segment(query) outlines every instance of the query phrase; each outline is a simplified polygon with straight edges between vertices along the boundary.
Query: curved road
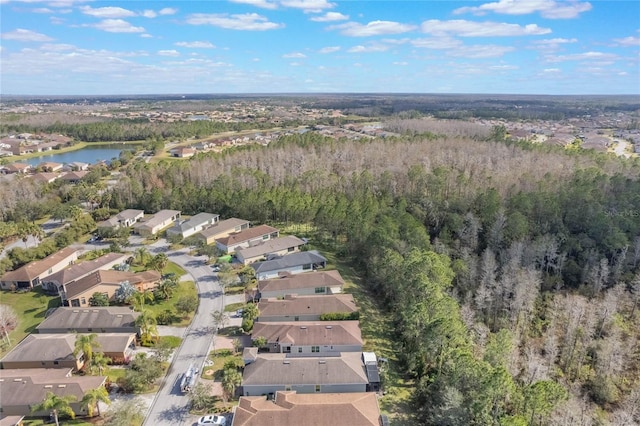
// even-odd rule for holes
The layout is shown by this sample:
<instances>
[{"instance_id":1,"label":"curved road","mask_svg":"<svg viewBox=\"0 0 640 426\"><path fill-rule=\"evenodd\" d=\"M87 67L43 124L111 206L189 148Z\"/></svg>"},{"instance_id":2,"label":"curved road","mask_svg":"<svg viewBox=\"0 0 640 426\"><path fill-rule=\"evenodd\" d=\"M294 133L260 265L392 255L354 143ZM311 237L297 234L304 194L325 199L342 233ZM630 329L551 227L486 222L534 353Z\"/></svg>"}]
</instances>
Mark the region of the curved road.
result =
<instances>
[{"instance_id":1,"label":"curved road","mask_svg":"<svg viewBox=\"0 0 640 426\"><path fill-rule=\"evenodd\" d=\"M188 248L175 251L167 251L167 242L162 240L148 247L150 252L154 253L165 252L171 261L183 267L193 278L196 284L200 301L198 309L190 326L186 329L181 346L175 351L171 365L148 411L144 426L179 425L191 425L197 422L197 417L188 413L188 396L180 392L180 380L182 375L193 363L201 372L208 355L213 336L210 312L223 309L223 296L216 277L209 266L204 264L205 257L196 257L188 255Z\"/></svg>"}]
</instances>

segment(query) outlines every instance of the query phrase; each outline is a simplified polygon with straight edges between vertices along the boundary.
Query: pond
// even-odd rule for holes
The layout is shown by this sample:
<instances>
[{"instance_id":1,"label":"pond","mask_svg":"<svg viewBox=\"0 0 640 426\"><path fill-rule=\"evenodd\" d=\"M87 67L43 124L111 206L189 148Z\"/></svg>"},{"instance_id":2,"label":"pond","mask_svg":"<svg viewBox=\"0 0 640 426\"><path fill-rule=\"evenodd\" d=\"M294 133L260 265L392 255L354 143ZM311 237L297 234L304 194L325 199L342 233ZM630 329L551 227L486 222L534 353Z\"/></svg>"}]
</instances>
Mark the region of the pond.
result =
<instances>
[{"instance_id":1,"label":"pond","mask_svg":"<svg viewBox=\"0 0 640 426\"><path fill-rule=\"evenodd\" d=\"M54 150L40 156L27 159L22 162L35 166L43 162L50 162L63 163L80 162L92 164L102 160L110 160L115 157L116 159L122 150L130 149L130 146L123 144L103 144L99 145L88 145L87 147L74 151L62 153L58 153Z\"/></svg>"}]
</instances>

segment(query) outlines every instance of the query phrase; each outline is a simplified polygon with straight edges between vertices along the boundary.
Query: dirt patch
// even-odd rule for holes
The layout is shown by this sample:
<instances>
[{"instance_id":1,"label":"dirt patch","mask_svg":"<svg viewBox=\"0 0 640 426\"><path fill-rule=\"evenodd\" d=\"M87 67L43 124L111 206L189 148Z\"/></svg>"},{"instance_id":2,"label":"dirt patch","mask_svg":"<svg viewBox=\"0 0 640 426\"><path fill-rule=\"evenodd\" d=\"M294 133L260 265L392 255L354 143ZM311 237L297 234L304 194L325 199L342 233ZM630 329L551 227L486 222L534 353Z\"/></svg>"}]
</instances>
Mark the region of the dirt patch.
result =
<instances>
[{"instance_id":1,"label":"dirt patch","mask_svg":"<svg viewBox=\"0 0 640 426\"><path fill-rule=\"evenodd\" d=\"M214 372L211 368L210 370L205 370L203 373L204 376L213 376Z\"/></svg>"}]
</instances>

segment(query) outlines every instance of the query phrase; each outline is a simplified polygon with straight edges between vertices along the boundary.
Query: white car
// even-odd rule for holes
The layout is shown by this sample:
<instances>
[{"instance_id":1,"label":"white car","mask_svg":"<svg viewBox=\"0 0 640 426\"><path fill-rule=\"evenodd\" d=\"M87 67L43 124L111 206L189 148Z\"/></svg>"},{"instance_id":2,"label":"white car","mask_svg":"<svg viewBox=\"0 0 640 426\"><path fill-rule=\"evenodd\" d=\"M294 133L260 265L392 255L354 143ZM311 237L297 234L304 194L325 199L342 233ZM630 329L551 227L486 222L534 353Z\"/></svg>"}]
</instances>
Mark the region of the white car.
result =
<instances>
[{"instance_id":1,"label":"white car","mask_svg":"<svg viewBox=\"0 0 640 426\"><path fill-rule=\"evenodd\" d=\"M222 426L226 425L226 418L222 416L216 415L208 415L200 418L198 422L198 426L215 425Z\"/></svg>"}]
</instances>

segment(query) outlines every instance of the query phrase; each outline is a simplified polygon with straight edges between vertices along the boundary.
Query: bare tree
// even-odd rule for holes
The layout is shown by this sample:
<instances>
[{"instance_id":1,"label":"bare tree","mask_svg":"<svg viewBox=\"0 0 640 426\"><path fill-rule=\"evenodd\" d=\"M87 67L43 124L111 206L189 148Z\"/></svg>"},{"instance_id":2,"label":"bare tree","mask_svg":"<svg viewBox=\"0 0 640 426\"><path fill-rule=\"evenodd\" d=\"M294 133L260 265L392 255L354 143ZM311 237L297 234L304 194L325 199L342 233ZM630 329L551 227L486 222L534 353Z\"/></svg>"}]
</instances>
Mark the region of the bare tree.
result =
<instances>
[{"instance_id":1,"label":"bare tree","mask_svg":"<svg viewBox=\"0 0 640 426\"><path fill-rule=\"evenodd\" d=\"M0 304L0 332L2 336L6 341L7 345L11 345L9 334L12 331L17 327L18 321L18 317L14 309L8 305Z\"/></svg>"}]
</instances>

